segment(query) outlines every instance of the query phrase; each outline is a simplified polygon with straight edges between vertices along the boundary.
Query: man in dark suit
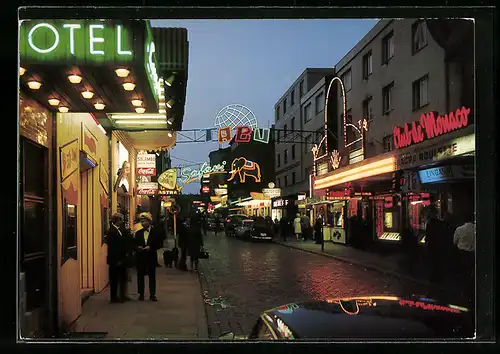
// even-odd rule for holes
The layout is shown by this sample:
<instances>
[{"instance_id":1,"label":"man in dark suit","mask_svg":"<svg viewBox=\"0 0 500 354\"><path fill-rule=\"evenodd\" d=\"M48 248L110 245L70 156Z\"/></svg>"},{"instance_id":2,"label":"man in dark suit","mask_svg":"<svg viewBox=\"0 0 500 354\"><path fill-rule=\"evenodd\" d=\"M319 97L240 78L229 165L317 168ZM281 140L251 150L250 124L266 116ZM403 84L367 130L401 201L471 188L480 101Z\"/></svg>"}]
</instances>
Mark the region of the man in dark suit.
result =
<instances>
[{"instance_id":1,"label":"man in dark suit","mask_svg":"<svg viewBox=\"0 0 500 354\"><path fill-rule=\"evenodd\" d=\"M136 262L137 272L137 279L139 298L140 301L144 301L144 293L145 285L144 280L146 273L149 279L150 301L158 301L155 295L156 291L156 278L157 252L161 247L161 236L152 225L152 217L150 213L145 212L140 214L140 221L143 228L135 233L135 237L137 252L137 258Z\"/></svg>"},{"instance_id":2,"label":"man in dark suit","mask_svg":"<svg viewBox=\"0 0 500 354\"><path fill-rule=\"evenodd\" d=\"M107 233L107 242L108 248L107 263L109 267L110 297L110 302L114 303L126 301L126 290L127 276L125 260L126 260L127 248L125 237L122 232L121 229L124 222L124 215L117 213L112 216L110 228Z\"/></svg>"}]
</instances>

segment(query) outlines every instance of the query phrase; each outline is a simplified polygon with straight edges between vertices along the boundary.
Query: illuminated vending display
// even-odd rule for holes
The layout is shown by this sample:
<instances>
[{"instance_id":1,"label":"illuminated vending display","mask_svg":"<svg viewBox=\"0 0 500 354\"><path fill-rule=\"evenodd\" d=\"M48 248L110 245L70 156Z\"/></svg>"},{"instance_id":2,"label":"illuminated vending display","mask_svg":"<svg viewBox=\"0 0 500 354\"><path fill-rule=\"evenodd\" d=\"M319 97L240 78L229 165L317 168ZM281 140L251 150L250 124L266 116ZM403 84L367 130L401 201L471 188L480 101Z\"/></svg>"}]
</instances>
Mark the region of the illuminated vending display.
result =
<instances>
[{"instance_id":1,"label":"illuminated vending display","mask_svg":"<svg viewBox=\"0 0 500 354\"><path fill-rule=\"evenodd\" d=\"M401 227L400 223L401 217L400 209L397 202L396 203L393 196L388 195L386 196L378 196L375 200L374 214L376 235L379 240L386 241L401 241Z\"/></svg>"}]
</instances>

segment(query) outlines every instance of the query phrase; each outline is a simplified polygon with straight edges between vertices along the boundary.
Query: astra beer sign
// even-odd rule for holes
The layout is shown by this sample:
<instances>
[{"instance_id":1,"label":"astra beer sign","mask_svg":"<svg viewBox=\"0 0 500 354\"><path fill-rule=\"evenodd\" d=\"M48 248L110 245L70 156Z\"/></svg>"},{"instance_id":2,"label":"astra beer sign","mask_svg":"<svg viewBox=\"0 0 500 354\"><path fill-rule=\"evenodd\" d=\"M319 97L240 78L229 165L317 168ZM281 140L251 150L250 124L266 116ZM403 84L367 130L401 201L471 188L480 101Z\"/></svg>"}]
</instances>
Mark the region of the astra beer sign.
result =
<instances>
[{"instance_id":1,"label":"astra beer sign","mask_svg":"<svg viewBox=\"0 0 500 354\"><path fill-rule=\"evenodd\" d=\"M135 55L134 40L134 32L131 25L141 21L130 21L126 22L110 20L25 20L20 23L20 55L22 60L28 60L32 62L58 62L81 63L93 62L97 64L106 62L119 63L126 63L132 61Z\"/></svg>"}]
</instances>

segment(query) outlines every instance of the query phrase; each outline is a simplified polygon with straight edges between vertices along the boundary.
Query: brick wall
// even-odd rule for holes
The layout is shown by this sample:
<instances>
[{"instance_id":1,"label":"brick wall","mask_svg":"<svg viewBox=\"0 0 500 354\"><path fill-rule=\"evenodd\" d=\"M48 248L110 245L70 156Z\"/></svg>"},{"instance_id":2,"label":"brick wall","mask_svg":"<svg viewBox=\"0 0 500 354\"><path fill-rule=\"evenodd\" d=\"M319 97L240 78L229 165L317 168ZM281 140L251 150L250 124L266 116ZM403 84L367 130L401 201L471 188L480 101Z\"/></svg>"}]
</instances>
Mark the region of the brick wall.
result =
<instances>
[{"instance_id":1,"label":"brick wall","mask_svg":"<svg viewBox=\"0 0 500 354\"><path fill-rule=\"evenodd\" d=\"M19 124L20 128L20 134L25 137L39 144L49 148L51 143L51 135L50 130L52 117L51 112L46 109L34 100L21 96L20 99Z\"/></svg>"}]
</instances>

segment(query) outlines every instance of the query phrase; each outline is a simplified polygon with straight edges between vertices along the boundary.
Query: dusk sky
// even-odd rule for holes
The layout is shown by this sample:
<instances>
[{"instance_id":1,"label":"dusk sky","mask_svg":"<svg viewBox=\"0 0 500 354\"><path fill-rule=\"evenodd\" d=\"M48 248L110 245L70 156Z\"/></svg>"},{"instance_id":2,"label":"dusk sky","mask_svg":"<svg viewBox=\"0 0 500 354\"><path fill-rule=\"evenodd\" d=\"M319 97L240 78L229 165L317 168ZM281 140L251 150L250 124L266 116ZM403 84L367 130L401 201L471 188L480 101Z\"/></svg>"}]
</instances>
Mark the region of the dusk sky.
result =
<instances>
[{"instance_id":1,"label":"dusk sky","mask_svg":"<svg viewBox=\"0 0 500 354\"><path fill-rule=\"evenodd\" d=\"M297 78L305 68L331 68L376 24L377 20L308 20L152 20L152 27L178 27L187 28L189 44L189 62L186 103L183 129L192 129L213 127L215 118L219 110L230 104L243 104L252 110L258 119L259 127L270 127L273 122L275 103ZM218 149L219 143L180 143L171 152L173 166L184 165L208 161L208 152ZM195 182L184 188L183 193L199 193L200 184Z\"/></svg>"}]
</instances>

